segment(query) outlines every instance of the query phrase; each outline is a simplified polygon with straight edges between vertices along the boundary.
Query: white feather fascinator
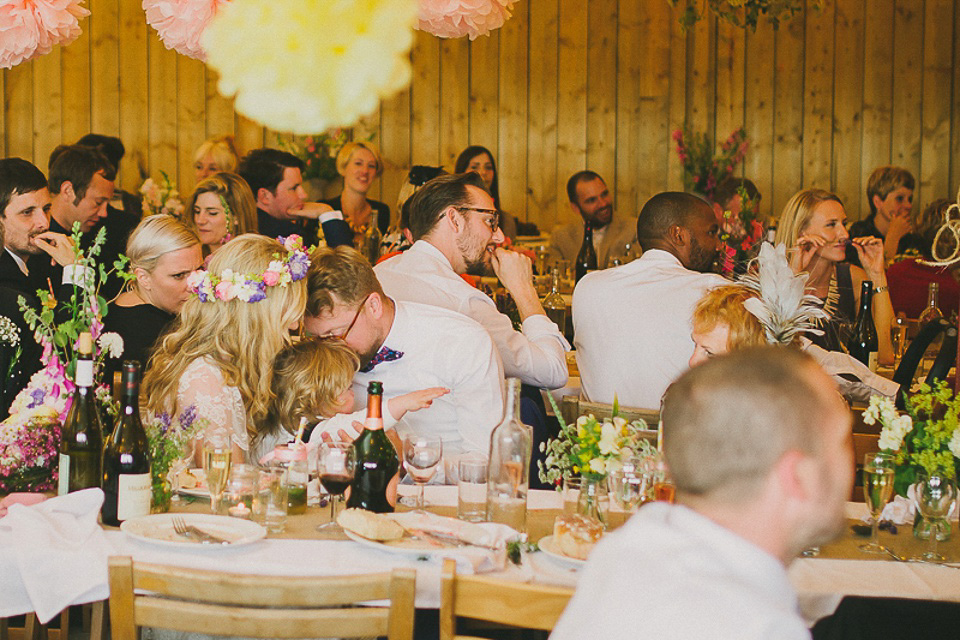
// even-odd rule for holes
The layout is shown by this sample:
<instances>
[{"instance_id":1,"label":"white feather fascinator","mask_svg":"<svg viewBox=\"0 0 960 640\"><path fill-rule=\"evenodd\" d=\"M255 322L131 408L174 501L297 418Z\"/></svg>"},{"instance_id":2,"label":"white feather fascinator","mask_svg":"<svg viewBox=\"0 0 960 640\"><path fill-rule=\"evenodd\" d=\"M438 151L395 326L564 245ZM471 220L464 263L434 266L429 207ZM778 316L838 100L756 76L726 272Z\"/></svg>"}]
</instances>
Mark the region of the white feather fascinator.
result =
<instances>
[{"instance_id":1,"label":"white feather fascinator","mask_svg":"<svg viewBox=\"0 0 960 640\"><path fill-rule=\"evenodd\" d=\"M746 274L738 280L739 284L757 293L760 298L750 298L743 303L746 310L757 318L764 328L768 342L775 344L790 344L798 334L807 333L820 335L824 332L817 328L818 322L828 320L829 316L821 306L821 301L816 297L806 293L807 273L795 274L787 262L785 245L781 244L775 247L768 243L763 243L758 257L752 261Z\"/></svg>"}]
</instances>

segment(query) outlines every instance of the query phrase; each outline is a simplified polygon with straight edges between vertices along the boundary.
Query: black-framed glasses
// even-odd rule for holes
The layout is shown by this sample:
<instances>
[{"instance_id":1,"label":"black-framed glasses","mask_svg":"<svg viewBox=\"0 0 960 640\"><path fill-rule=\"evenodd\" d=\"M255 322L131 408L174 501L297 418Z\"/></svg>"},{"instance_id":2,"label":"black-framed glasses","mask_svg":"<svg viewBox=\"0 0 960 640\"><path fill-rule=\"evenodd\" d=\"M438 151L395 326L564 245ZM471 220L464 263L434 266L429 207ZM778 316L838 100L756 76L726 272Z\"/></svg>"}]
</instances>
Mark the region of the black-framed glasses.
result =
<instances>
[{"instance_id":1,"label":"black-framed glasses","mask_svg":"<svg viewBox=\"0 0 960 640\"><path fill-rule=\"evenodd\" d=\"M490 217L484 217L484 221L491 231L496 232L499 227L499 221L500 215L498 210L494 209L471 207L455 207L456 210L462 212L467 211L471 211L479 213Z\"/></svg>"},{"instance_id":2,"label":"black-framed glasses","mask_svg":"<svg viewBox=\"0 0 960 640\"><path fill-rule=\"evenodd\" d=\"M354 327L358 320L360 315L364 308L372 293L368 293L359 306L347 328L340 334L328 333L318 336L319 339L324 340L345 340L347 336Z\"/></svg>"}]
</instances>

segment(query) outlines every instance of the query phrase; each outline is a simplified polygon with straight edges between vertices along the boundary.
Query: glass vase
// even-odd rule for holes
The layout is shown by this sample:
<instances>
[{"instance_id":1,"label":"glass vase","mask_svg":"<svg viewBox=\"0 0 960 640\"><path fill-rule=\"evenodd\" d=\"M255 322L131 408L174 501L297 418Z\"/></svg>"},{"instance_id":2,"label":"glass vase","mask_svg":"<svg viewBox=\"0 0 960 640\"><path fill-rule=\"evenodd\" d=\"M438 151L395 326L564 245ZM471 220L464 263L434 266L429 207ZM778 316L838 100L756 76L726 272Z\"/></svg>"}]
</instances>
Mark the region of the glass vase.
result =
<instances>
[{"instance_id":1,"label":"glass vase","mask_svg":"<svg viewBox=\"0 0 960 640\"><path fill-rule=\"evenodd\" d=\"M925 540L929 540L931 529L933 523L922 515L917 510L913 525L913 534L918 539ZM951 522L946 518L938 518L937 539L939 542L949 540L951 533Z\"/></svg>"},{"instance_id":2,"label":"glass vase","mask_svg":"<svg viewBox=\"0 0 960 640\"><path fill-rule=\"evenodd\" d=\"M580 491L577 504L577 513L584 516L599 521L606 529L607 523L607 509L609 505L608 489L605 475L595 474L583 474L581 478Z\"/></svg>"}]
</instances>

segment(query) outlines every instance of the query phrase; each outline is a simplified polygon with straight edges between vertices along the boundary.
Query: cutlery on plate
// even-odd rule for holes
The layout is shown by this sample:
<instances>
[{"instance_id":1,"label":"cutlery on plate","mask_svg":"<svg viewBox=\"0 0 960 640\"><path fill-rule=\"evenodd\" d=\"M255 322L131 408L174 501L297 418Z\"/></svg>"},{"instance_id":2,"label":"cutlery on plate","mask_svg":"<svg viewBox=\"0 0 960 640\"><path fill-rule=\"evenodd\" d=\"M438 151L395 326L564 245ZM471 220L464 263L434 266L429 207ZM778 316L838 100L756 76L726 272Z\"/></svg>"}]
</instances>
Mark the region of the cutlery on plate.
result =
<instances>
[{"instance_id":1,"label":"cutlery on plate","mask_svg":"<svg viewBox=\"0 0 960 640\"><path fill-rule=\"evenodd\" d=\"M452 534L436 531L430 531L412 528L406 529L408 533L417 537L428 538L438 542L458 547L467 546L474 546L494 551L500 550L496 546L474 543L463 540Z\"/></svg>"},{"instance_id":2,"label":"cutlery on plate","mask_svg":"<svg viewBox=\"0 0 960 640\"><path fill-rule=\"evenodd\" d=\"M200 529L192 525L188 525L182 517L177 516L171 519L175 532L179 535L194 539L203 544L230 544L229 540L214 535Z\"/></svg>"}]
</instances>

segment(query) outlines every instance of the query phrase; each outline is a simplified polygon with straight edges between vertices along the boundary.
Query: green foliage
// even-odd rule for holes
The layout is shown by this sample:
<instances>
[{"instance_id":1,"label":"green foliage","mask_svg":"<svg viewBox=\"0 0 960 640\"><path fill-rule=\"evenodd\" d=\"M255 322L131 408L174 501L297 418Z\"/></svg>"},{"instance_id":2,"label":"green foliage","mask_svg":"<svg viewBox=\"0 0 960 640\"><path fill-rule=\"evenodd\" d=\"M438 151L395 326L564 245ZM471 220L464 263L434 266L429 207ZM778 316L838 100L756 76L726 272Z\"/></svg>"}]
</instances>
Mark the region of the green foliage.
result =
<instances>
[{"instance_id":1,"label":"green foliage","mask_svg":"<svg viewBox=\"0 0 960 640\"><path fill-rule=\"evenodd\" d=\"M818 12L822 9L824 0L753 0L667 0L673 8L683 6L678 19L683 28L687 29L706 16L707 10L712 11L719 18L737 27L750 29L755 32L761 17L765 16L776 30L782 21L792 20L797 14L802 14L806 5Z\"/></svg>"}]
</instances>

